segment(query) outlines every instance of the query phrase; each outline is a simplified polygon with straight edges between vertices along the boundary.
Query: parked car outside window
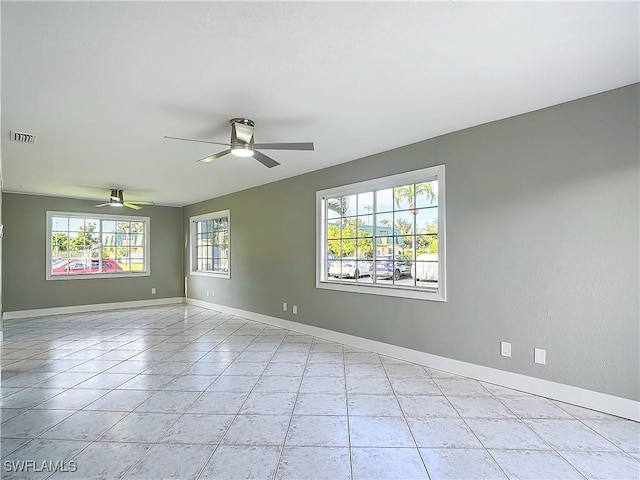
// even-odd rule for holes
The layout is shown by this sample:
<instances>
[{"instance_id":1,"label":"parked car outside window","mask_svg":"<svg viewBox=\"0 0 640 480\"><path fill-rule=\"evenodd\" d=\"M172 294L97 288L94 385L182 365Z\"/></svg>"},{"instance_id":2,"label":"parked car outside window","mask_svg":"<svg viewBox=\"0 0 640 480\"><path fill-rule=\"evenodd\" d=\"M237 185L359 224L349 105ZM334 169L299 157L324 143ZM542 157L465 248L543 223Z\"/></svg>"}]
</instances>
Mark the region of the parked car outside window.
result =
<instances>
[{"instance_id":1,"label":"parked car outside window","mask_svg":"<svg viewBox=\"0 0 640 480\"><path fill-rule=\"evenodd\" d=\"M379 279L391 279L400 280L402 276L411 275L412 263L408 257L404 255L396 255L395 258L393 256L377 257L375 276Z\"/></svg>"},{"instance_id":2,"label":"parked car outside window","mask_svg":"<svg viewBox=\"0 0 640 480\"><path fill-rule=\"evenodd\" d=\"M414 264L411 269L412 274L417 281L421 281L438 282L438 276L439 267L438 260L438 254L431 254L422 254L418 255Z\"/></svg>"},{"instance_id":3,"label":"parked car outside window","mask_svg":"<svg viewBox=\"0 0 640 480\"><path fill-rule=\"evenodd\" d=\"M100 272L100 259L92 259L88 261L77 259L71 259L55 263L51 271L52 275L69 274L96 273ZM123 270L117 263L115 260L103 259L102 262L102 273L119 272Z\"/></svg>"},{"instance_id":4,"label":"parked car outside window","mask_svg":"<svg viewBox=\"0 0 640 480\"><path fill-rule=\"evenodd\" d=\"M329 272L331 265L334 261L335 260L335 256L331 251L327 251L327 272Z\"/></svg>"},{"instance_id":5,"label":"parked car outside window","mask_svg":"<svg viewBox=\"0 0 640 480\"><path fill-rule=\"evenodd\" d=\"M329 266L329 275L335 277L340 277L359 278L365 276L370 276L372 273L372 262L369 260L350 257L343 258L337 258L333 260Z\"/></svg>"}]
</instances>

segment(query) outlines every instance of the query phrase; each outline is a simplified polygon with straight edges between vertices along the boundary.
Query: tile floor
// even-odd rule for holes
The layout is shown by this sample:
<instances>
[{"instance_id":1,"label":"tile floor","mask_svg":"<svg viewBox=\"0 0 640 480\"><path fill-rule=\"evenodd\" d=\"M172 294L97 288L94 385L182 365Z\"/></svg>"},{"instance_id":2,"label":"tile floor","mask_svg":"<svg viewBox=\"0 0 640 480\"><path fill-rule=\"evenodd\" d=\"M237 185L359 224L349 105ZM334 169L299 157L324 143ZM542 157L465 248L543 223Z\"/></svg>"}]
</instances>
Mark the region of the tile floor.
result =
<instances>
[{"instance_id":1,"label":"tile floor","mask_svg":"<svg viewBox=\"0 0 640 480\"><path fill-rule=\"evenodd\" d=\"M11 321L5 322L5 340L2 346L1 478L56 479L203 479L266 478L289 479L466 479L489 478L534 479L640 479L640 424L612 416L412 364L237 317L192 306L165 306Z\"/></svg>"}]
</instances>

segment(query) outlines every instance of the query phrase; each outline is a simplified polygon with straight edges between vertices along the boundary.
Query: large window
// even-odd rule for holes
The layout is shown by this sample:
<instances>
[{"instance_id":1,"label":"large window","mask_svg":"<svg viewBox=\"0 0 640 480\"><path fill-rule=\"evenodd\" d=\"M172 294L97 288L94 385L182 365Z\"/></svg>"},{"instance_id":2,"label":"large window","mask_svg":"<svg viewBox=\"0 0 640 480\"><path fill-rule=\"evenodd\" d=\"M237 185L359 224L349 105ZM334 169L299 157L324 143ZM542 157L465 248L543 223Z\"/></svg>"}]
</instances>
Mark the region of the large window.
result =
<instances>
[{"instance_id":1,"label":"large window","mask_svg":"<svg viewBox=\"0 0 640 480\"><path fill-rule=\"evenodd\" d=\"M445 301L445 252L444 165L316 192L319 241L317 247L317 287L338 290Z\"/></svg>"},{"instance_id":2,"label":"large window","mask_svg":"<svg viewBox=\"0 0 640 480\"><path fill-rule=\"evenodd\" d=\"M59 212L47 212L47 279L62 279L129 276L149 276L148 256L149 228L150 221L148 217L136 217Z\"/></svg>"},{"instance_id":3,"label":"large window","mask_svg":"<svg viewBox=\"0 0 640 480\"><path fill-rule=\"evenodd\" d=\"M205 275L229 278L230 272L230 221L229 210L218 212L190 218L191 232L191 273L197 275Z\"/></svg>"}]
</instances>

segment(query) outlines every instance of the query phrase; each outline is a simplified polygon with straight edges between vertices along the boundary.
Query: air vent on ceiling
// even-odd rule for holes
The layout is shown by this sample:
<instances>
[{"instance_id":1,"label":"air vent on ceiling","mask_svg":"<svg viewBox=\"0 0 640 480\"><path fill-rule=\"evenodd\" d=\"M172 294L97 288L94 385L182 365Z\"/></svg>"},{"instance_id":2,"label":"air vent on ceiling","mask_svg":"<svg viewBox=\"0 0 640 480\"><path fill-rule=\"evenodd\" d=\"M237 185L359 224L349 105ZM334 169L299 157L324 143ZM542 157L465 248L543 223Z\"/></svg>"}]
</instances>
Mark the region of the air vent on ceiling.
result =
<instances>
[{"instance_id":1,"label":"air vent on ceiling","mask_svg":"<svg viewBox=\"0 0 640 480\"><path fill-rule=\"evenodd\" d=\"M10 131L10 140L15 141L22 143L34 144L36 139L35 135L22 132Z\"/></svg>"}]
</instances>

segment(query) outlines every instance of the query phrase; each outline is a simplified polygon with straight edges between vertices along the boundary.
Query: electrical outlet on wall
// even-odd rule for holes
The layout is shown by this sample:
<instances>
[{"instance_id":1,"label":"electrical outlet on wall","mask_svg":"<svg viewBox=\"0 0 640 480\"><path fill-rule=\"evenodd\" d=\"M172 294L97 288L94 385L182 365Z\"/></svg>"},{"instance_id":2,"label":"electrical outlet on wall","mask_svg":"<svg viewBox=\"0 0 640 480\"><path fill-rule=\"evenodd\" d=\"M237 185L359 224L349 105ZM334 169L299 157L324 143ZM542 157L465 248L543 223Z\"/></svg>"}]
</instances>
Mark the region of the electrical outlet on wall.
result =
<instances>
[{"instance_id":1,"label":"electrical outlet on wall","mask_svg":"<svg viewBox=\"0 0 640 480\"><path fill-rule=\"evenodd\" d=\"M283 311L286 312L288 308L287 303L285 302L283 302L282 307Z\"/></svg>"},{"instance_id":2,"label":"electrical outlet on wall","mask_svg":"<svg viewBox=\"0 0 640 480\"><path fill-rule=\"evenodd\" d=\"M292 313L295 315L297 315L298 311L298 309L297 305L293 305L292 309Z\"/></svg>"},{"instance_id":3,"label":"electrical outlet on wall","mask_svg":"<svg viewBox=\"0 0 640 480\"><path fill-rule=\"evenodd\" d=\"M511 357L511 343L509 342L501 342L501 356L507 357Z\"/></svg>"},{"instance_id":4,"label":"electrical outlet on wall","mask_svg":"<svg viewBox=\"0 0 640 480\"><path fill-rule=\"evenodd\" d=\"M546 363L546 351L545 349L535 348L534 351L534 361L536 364L540 364L545 365Z\"/></svg>"}]
</instances>

